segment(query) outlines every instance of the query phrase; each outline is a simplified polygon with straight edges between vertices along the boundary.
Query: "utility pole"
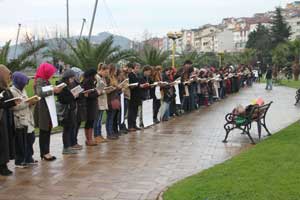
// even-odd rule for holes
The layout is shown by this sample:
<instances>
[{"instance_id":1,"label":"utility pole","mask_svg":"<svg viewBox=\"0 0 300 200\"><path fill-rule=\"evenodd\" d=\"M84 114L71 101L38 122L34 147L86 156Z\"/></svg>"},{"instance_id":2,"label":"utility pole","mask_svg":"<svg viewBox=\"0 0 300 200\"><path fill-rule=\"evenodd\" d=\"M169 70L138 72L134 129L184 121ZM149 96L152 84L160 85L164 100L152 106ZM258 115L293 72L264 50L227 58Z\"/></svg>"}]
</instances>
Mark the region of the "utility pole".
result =
<instances>
[{"instance_id":1,"label":"utility pole","mask_svg":"<svg viewBox=\"0 0 300 200\"><path fill-rule=\"evenodd\" d=\"M83 30L86 20L87 19L83 18L81 30L80 34L79 39L81 39L83 31Z\"/></svg>"},{"instance_id":2,"label":"utility pole","mask_svg":"<svg viewBox=\"0 0 300 200\"><path fill-rule=\"evenodd\" d=\"M90 41L92 33L94 22L97 9L98 1L99 0L96 0L95 3L94 12L93 10L93 15L91 23L91 25L89 33L89 41Z\"/></svg>"},{"instance_id":3,"label":"utility pole","mask_svg":"<svg viewBox=\"0 0 300 200\"><path fill-rule=\"evenodd\" d=\"M16 41L14 55L14 60L16 58L16 54L17 50L19 37L21 26L21 24L18 24L18 29Z\"/></svg>"},{"instance_id":4,"label":"utility pole","mask_svg":"<svg viewBox=\"0 0 300 200\"><path fill-rule=\"evenodd\" d=\"M70 36L69 27L69 0L66 0L66 5L67 19L67 38L71 37Z\"/></svg>"}]
</instances>

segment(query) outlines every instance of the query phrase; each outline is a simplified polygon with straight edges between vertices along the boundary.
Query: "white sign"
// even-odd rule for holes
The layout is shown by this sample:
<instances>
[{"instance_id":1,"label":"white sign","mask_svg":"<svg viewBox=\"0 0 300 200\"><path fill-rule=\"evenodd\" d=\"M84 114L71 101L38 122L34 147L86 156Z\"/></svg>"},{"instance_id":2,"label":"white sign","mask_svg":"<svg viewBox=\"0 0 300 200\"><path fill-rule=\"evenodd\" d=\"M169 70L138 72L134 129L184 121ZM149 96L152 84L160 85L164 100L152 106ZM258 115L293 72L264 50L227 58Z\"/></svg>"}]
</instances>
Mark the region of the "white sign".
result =
<instances>
[{"instance_id":1,"label":"white sign","mask_svg":"<svg viewBox=\"0 0 300 200\"><path fill-rule=\"evenodd\" d=\"M160 100L161 99L161 95L160 86L156 86L155 89L155 95L157 100Z\"/></svg>"},{"instance_id":2,"label":"white sign","mask_svg":"<svg viewBox=\"0 0 300 200\"><path fill-rule=\"evenodd\" d=\"M124 93L121 93L120 97L121 101L121 124L125 123L124 122L124 115L125 117L124 108Z\"/></svg>"},{"instance_id":3,"label":"white sign","mask_svg":"<svg viewBox=\"0 0 300 200\"><path fill-rule=\"evenodd\" d=\"M45 97L46 102L49 112L52 124L52 128L54 128L58 126L58 123L57 114L55 100L54 95L50 95L52 96ZM44 92L51 91L53 90L53 86L49 85L49 86L42 87L42 91Z\"/></svg>"},{"instance_id":4,"label":"white sign","mask_svg":"<svg viewBox=\"0 0 300 200\"><path fill-rule=\"evenodd\" d=\"M175 86L175 91L176 97L175 101L176 99L176 105L181 105L180 96L179 91L179 87L177 83Z\"/></svg>"},{"instance_id":5,"label":"white sign","mask_svg":"<svg viewBox=\"0 0 300 200\"><path fill-rule=\"evenodd\" d=\"M142 106L142 111L143 123L144 127L147 127L153 125L153 99L149 99L151 100L147 100L143 101Z\"/></svg>"}]
</instances>

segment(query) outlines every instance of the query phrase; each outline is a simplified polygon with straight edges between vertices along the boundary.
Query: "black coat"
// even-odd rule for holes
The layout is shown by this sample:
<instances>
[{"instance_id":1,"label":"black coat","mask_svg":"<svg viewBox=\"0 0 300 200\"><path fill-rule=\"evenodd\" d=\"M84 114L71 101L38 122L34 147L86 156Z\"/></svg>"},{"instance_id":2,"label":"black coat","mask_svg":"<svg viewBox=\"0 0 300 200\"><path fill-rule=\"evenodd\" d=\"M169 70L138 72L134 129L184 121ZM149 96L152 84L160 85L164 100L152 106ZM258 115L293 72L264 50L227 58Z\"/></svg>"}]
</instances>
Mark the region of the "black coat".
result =
<instances>
[{"instance_id":1,"label":"black coat","mask_svg":"<svg viewBox=\"0 0 300 200\"><path fill-rule=\"evenodd\" d=\"M148 88L139 88L140 99L144 101L145 100L147 100L151 98L151 94L150 92L151 88L150 87ZM139 78L139 84L142 85L147 83L152 84L152 82L150 78L143 75L142 74Z\"/></svg>"},{"instance_id":2,"label":"black coat","mask_svg":"<svg viewBox=\"0 0 300 200\"><path fill-rule=\"evenodd\" d=\"M141 97L140 99L141 95L140 93L139 84L137 87L131 88L130 87L130 92L131 96L130 101L136 104L140 105L141 103ZM139 83L139 79L138 75L134 74L136 73L130 72L128 76L129 80L129 84L135 83Z\"/></svg>"},{"instance_id":3,"label":"black coat","mask_svg":"<svg viewBox=\"0 0 300 200\"><path fill-rule=\"evenodd\" d=\"M58 95L58 102L62 104L66 108L65 113L64 120L63 118L62 125L65 126L75 126L77 121L76 114L77 106L75 97L73 95L68 87L65 87Z\"/></svg>"},{"instance_id":4,"label":"black coat","mask_svg":"<svg viewBox=\"0 0 300 200\"><path fill-rule=\"evenodd\" d=\"M98 94L96 90L94 91L89 93L88 97L86 97L86 109L87 115L86 120L92 121L96 119L98 110ZM83 82L83 89L86 90L94 89L96 88L96 84L94 80L92 79L85 79Z\"/></svg>"},{"instance_id":5,"label":"black coat","mask_svg":"<svg viewBox=\"0 0 300 200\"><path fill-rule=\"evenodd\" d=\"M5 103L4 101L13 98L13 96L9 90L6 90L3 95L3 98L0 99L0 151L0 164L6 164L10 159L14 159L15 151L15 130L13 114L12 110L10 108L14 106L15 106L15 102L13 101ZM0 90L1 93L4 90Z\"/></svg>"}]
</instances>

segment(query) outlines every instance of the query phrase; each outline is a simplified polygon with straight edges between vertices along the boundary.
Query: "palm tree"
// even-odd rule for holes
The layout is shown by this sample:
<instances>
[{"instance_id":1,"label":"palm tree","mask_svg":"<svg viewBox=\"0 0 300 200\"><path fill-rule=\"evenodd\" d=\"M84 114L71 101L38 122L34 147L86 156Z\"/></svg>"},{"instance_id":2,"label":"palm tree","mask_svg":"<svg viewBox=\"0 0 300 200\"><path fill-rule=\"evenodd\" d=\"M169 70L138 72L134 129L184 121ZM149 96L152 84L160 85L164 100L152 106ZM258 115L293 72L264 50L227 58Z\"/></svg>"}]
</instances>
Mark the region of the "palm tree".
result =
<instances>
[{"instance_id":1,"label":"palm tree","mask_svg":"<svg viewBox=\"0 0 300 200\"><path fill-rule=\"evenodd\" d=\"M168 59L170 55L170 53L161 49L158 49L148 45L145 45L143 49L139 54L137 58L138 61L142 64L147 64L152 66L163 65Z\"/></svg>"},{"instance_id":2,"label":"palm tree","mask_svg":"<svg viewBox=\"0 0 300 200\"><path fill-rule=\"evenodd\" d=\"M92 44L88 39L84 38L85 39L76 40L76 46L71 41L64 39L69 49L64 52L53 50L49 52L52 56L57 59L64 61L64 63L68 64L85 69L92 67L96 67L100 62L107 63L116 63L122 60L126 60L132 58L135 54L130 50L120 50L120 47L113 47L113 37L111 36L99 44Z\"/></svg>"},{"instance_id":3,"label":"palm tree","mask_svg":"<svg viewBox=\"0 0 300 200\"><path fill-rule=\"evenodd\" d=\"M37 65L36 61L33 57L37 52L47 46L47 44L43 41L39 41L36 43L27 48L24 49L22 53L17 56L16 58L10 59L8 57L10 49L10 45L11 41L8 41L0 50L0 64L3 64L7 66L10 70L14 71L23 69L29 66L35 66Z\"/></svg>"}]
</instances>

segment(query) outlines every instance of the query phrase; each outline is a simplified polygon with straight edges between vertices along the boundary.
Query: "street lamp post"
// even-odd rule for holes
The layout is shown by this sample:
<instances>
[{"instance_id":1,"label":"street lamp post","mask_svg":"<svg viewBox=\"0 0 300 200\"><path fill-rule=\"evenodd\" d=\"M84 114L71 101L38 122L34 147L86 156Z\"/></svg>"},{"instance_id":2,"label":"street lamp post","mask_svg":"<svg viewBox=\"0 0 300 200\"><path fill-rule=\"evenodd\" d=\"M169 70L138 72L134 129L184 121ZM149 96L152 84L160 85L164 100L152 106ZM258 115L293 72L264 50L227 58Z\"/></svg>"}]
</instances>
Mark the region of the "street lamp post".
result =
<instances>
[{"instance_id":1,"label":"street lamp post","mask_svg":"<svg viewBox=\"0 0 300 200\"><path fill-rule=\"evenodd\" d=\"M167 34L168 38L173 40L172 51L172 67L175 67L175 60L176 44L176 40L181 38L183 34L180 32L170 32Z\"/></svg>"},{"instance_id":2,"label":"street lamp post","mask_svg":"<svg viewBox=\"0 0 300 200\"><path fill-rule=\"evenodd\" d=\"M16 41L14 54L14 58L15 60L16 56L18 45L19 36L21 27L21 24L18 24L18 29Z\"/></svg>"}]
</instances>

